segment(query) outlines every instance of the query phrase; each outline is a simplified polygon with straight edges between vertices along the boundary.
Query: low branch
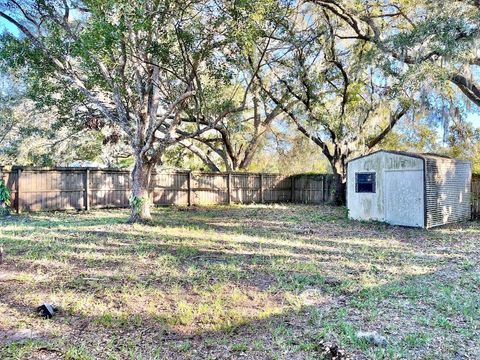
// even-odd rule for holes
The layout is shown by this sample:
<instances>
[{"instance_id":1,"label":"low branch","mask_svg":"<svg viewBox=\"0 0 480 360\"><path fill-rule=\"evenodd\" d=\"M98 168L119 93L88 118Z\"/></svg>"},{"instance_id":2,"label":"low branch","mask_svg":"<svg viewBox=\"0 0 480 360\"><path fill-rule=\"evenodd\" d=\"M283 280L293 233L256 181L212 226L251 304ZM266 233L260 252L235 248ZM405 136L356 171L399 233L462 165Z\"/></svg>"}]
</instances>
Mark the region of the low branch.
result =
<instances>
[{"instance_id":1,"label":"low branch","mask_svg":"<svg viewBox=\"0 0 480 360\"><path fill-rule=\"evenodd\" d=\"M462 92L468 98L478 106L480 106L480 87L476 84L471 81L464 76L460 74L454 74L450 79Z\"/></svg>"},{"instance_id":2,"label":"low branch","mask_svg":"<svg viewBox=\"0 0 480 360\"><path fill-rule=\"evenodd\" d=\"M295 124L300 132L313 141L321 148L322 152L327 158L330 162L333 158L333 157L326 143L321 140L318 136L313 136L306 128L302 126L293 112L282 103L284 102L279 99L270 91L264 86L262 79L258 77L261 88L274 103L281 108L283 112L289 116Z\"/></svg>"},{"instance_id":3,"label":"low branch","mask_svg":"<svg viewBox=\"0 0 480 360\"><path fill-rule=\"evenodd\" d=\"M190 141L184 140L180 142L181 145L189 150L198 157L208 166L210 170L216 172L220 172L220 170L214 162L209 157L205 152Z\"/></svg>"},{"instance_id":4,"label":"low branch","mask_svg":"<svg viewBox=\"0 0 480 360\"><path fill-rule=\"evenodd\" d=\"M367 148L370 149L377 145L380 142L390 133L393 128L402 117L407 113L410 108L410 106L405 106L407 107L403 107L398 111L393 114L391 114L389 122L387 126L377 135L366 144Z\"/></svg>"},{"instance_id":5,"label":"low branch","mask_svg":"<svg viewBox=\"0 0 480 360\"><path fill-rule=\"evenodd\" d=\"M152 127L146 137L147 141L141 150L142 155L149 150L153 143L155 139L155 132L159 130L161 126L163 126L165 121L166 121L177 108L181 104L189 98L195 95L195 91L187 91L179 97L170 105L166 111L157 121L158 125L156 127Z\"/></svg>"}]
</instances>

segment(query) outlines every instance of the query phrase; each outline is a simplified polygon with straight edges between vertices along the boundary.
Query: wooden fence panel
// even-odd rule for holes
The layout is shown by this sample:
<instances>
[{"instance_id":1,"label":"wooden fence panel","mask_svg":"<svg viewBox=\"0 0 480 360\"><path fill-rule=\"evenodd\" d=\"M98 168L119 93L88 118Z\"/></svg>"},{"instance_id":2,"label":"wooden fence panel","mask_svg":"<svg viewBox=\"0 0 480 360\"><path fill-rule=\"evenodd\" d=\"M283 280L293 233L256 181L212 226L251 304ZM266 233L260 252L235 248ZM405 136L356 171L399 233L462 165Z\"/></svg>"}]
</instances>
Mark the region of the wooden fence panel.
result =
<instances>
[{"instance_id":1,"label":"wooden fence panel","mask_svg":"<svg viewBox=\"0 0 480 360\"><path fill-rule=\"evenodd\" d=\"M266 203L285 202L320 203L325 202L330 198L329 176L321 175L299 175L294 177L274 174L173 172L171 173L153 173L151 181L151 201L156 205L178 205L248 203ZM131 180L129 171L106 169L58 168L52 169L16 168L5 172L0 169L0 176L4 179L12 194L12 208L20 212L25 211L79 209L128 207L131 188Z\"/></svg>"},{"instance_id":2,"label":"wooden fence panel","mask_svg":"<svg viewBox=\"0 0 480 360\"><path fill-rule=\"evenodd\" d=\"M188 205L188 181L189 173L162 173L152 175L151 187L152 193L152 202L156 205Z\"/></svg>"},{"instance_id":3,"label":"wooden fence panel","mask_svg":"<svg viewBox=\"0 0 480 360\"><path fill-rule=\"evenodd\" d=\"M174 172L153 174L151 184L151 200L156 205L170 205L248 203L263 203L290 202L312 204L321 204L331 201L334 184L333 176L325 174L308 174L289 176L274 174L229 173L202 173ZM0 168L0 176L11 191L11 206L14 211L62 210L71 209L106 208L128 207L131 185L130 172L121 170L64 168L46 169L17 168L7 171ZM473 175L471 189L472 219L480 219L480 175Z\"/></svg>"},{"instance_id":4,"label":"wooden fence panel","mask_svg":"<svg viewBox=\"0 0 480 360\"><path fill-rule=\"evenodd\" d=\"M228 204L228 174L200 173L192 173L193 204Z\"/></svg>"},{"instance_id":5,"label":"wooden fence panel","mask_svg":"<svg viewBox=\"0 0 480 360\"><path fill-rule=\"evenodd\" d=\"M81 209L85 207L84 200L83 175L83 171L52 171L36 170L34 171L25 171L17 172L17 186L20 188L20 193L16 202L16 206L19 206L19 212L24 211L54 210L73 209ZM17 204L20 200L20 205ZM18 178L20 172L20 178Z\"/></svg>"},{"instance_id":6,"label":"wooden fence panel","mask_svg":"<svg viewBox=\"0 0 480 360\"><path fill-rule=\"evenodd\" d=\"M331 198L333 186L333 176L328 174L306 174L304 175L299 175L294 177L294 202L309 204L319 204L329 202Z\"/></svg>"},{"instance_id":7,"label":"wooden fence panel","mask_svg":"<svg viewBox=\"0 0 480 360\"><path fill-rule=\"evenodd\" d=\"M231 200L234 203L242 203L246 204L253 203L259 203L261 195L260 180L260 174L232 174L231 179L232 179Z\"/></svg>"},{"instance_id":8,"label":"wooden fence panel","mask_svg":"<svg viewBox=\"0 0 480 360\"><path fill-rule=\"evenodd\" d=\"M292 183L291 181L291 177L287 176L279 175L272 175L268 174L263 176L264 190L264 202L268 203L283 202L287 202L291 201L291 187Z\"/></svg>"},{"instance_id":9,"label":"wooden fence panel","mask_svg":"<svg viewBox=\"0 0 480 360\"><path fill-rule=\"evenodd\" d=\"M125 207L129 206L130 184L130 173L126 171L104 170L90 170L89 175L88 184L90 207L95 208L108 208Z\"/></svg>"}]
</instances>

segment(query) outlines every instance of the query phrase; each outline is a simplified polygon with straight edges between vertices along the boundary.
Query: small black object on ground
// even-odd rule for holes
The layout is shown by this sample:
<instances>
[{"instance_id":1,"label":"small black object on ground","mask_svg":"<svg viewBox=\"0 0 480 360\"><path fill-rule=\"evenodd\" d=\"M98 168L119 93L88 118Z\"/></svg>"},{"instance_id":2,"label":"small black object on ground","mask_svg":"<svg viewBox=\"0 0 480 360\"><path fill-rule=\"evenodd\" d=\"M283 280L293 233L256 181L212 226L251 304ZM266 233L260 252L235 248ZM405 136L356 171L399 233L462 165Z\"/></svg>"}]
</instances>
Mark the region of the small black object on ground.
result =
<instances>
[{"instance_id":1,"label":"small black object on ground","mask_svg":"<svg viewBox=\"0 0 480 360\"><path fill-rule=\"evenodd\" d=\"M56 306L52 304L46 303L45 303L38 307L37 308L37 312L38 314L46 319L49 319L53 317L53 316L58 310Z\"/></svg>"}]
</instances>

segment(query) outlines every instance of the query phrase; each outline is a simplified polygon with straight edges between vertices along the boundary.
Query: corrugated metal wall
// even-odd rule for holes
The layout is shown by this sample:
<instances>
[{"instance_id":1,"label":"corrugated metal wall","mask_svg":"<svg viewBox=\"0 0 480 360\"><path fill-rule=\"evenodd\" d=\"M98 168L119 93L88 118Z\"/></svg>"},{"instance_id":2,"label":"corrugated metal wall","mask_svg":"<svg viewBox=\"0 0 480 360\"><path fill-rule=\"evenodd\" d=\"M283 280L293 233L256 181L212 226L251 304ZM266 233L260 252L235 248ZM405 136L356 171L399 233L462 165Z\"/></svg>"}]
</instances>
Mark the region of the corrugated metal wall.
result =
<instances>
[{"instance_id":1,"label":"corrugated metal wall","mask_svg":"<svg viewBox=\"0 0 480 360\"><path fill-rule=\"evenodd\" d=\"M467 220L471 218L471 201L470 197L471 187L471 166L469 162L455 161L449 159L435 158L427 158L426 163L426 177L427 227L436 226L458 221Z\"/></svg>"}]
</instances>

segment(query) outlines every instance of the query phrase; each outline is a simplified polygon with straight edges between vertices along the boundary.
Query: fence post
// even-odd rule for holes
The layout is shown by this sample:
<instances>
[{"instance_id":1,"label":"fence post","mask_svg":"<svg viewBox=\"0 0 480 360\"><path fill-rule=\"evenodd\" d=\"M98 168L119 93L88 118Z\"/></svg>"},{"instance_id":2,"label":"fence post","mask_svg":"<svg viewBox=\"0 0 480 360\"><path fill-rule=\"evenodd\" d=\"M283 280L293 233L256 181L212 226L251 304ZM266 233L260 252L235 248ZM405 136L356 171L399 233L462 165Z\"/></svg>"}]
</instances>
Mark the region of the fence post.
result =
<instances>
[{"instance_id":1,"label":"fence post","mask_svg":"<svg viewBox=\"0 0 480 360\"><path fill-rule=\"evenodd\" d=\"M295 199L295 176L293 176L295 175L291 176L291 203L294 203Z\"/></svg>"},{"instance_id":2,"label":"fence post","mask_svg":"<svg viewBox=\"0 0 480 360\"><path fill-rule=\"evenodd\" d=\"M84 200L85 210L88 211L90 210L90 188L89 184L90 174L90 170L87 168L85 172L84 179Z\"/></svg>"},{"instance_id":3,"label":"fence post","mask_svg":"<svg viewBox=\"0 0 480 360\"><path fill-rule=\"evenodd\" d=\"M227 201L228 205L231 205L231 189L232 183L231 174L232 173L228 172L227 179Z\"/></svg>"},{"instance_id":4,"label":"fence post","mask_svg":"<svg viewBox=\"0 0 480 360\"><path fill-rule=\"evenodd\" d=\"M332 180L329 176L327 183L326 181L326 202L329 203L330 203L331 199L331 184Z\"/></svg>"},{"instance_id":5,"label":"fence post","mask_svg":"<svg viewBox=\"0 0 480 360\"><path fill-rule=\"evenodd\" d=\"M4 166L0 165L0 182L3 181L4 181L4 185L7 186L8 186L8 181L5 177L5 180L4 177L6 174L5 175L3 171L3 167ZM1 262L1 252L0 254L0 264Z\"/></svg>"},{"instance_id":6,"label":"fence post","mask_svg":"<svg viewBox=\"0 0 480 360\"><path fill-rule=\"evenodd\" d=\"M260 201L263 205L264 201L265 203L264 198L264 176L262 172L260 175Z\"/></svg>"},{"instance_id":7,"label":"fence post","mask_svg":"<svg viewBox=\"0 0 480 360\"><path fill-rule=\"evenodd\" d=\"M193 203L192 198L192 174L191 170L188 174L188 179L187 183L188 189L188 206L192 206Z\"/></svg>"},{"instance_id":8,"label":"fence post","mask_svg":"<svg viewBox=\"0 0 480 360\"><path fill-rule=\"evenodd\" d=\"M321 202L325 202L325 179L326 179L324 175L322 175L321 180Z\"/></svg>"},{"instance_id":9,"label":"fence post","mask_svg":"<svg viewBox=\"0 0 480 360\"><path fill-rule=\"evenodd\" d=\"M17 171L17 196L17 209L16 207L17 214L20 214L21 212L21 195L20 184L21 172L22 172L20 168L18 168Z\"/></svg>"}]
</instances>

